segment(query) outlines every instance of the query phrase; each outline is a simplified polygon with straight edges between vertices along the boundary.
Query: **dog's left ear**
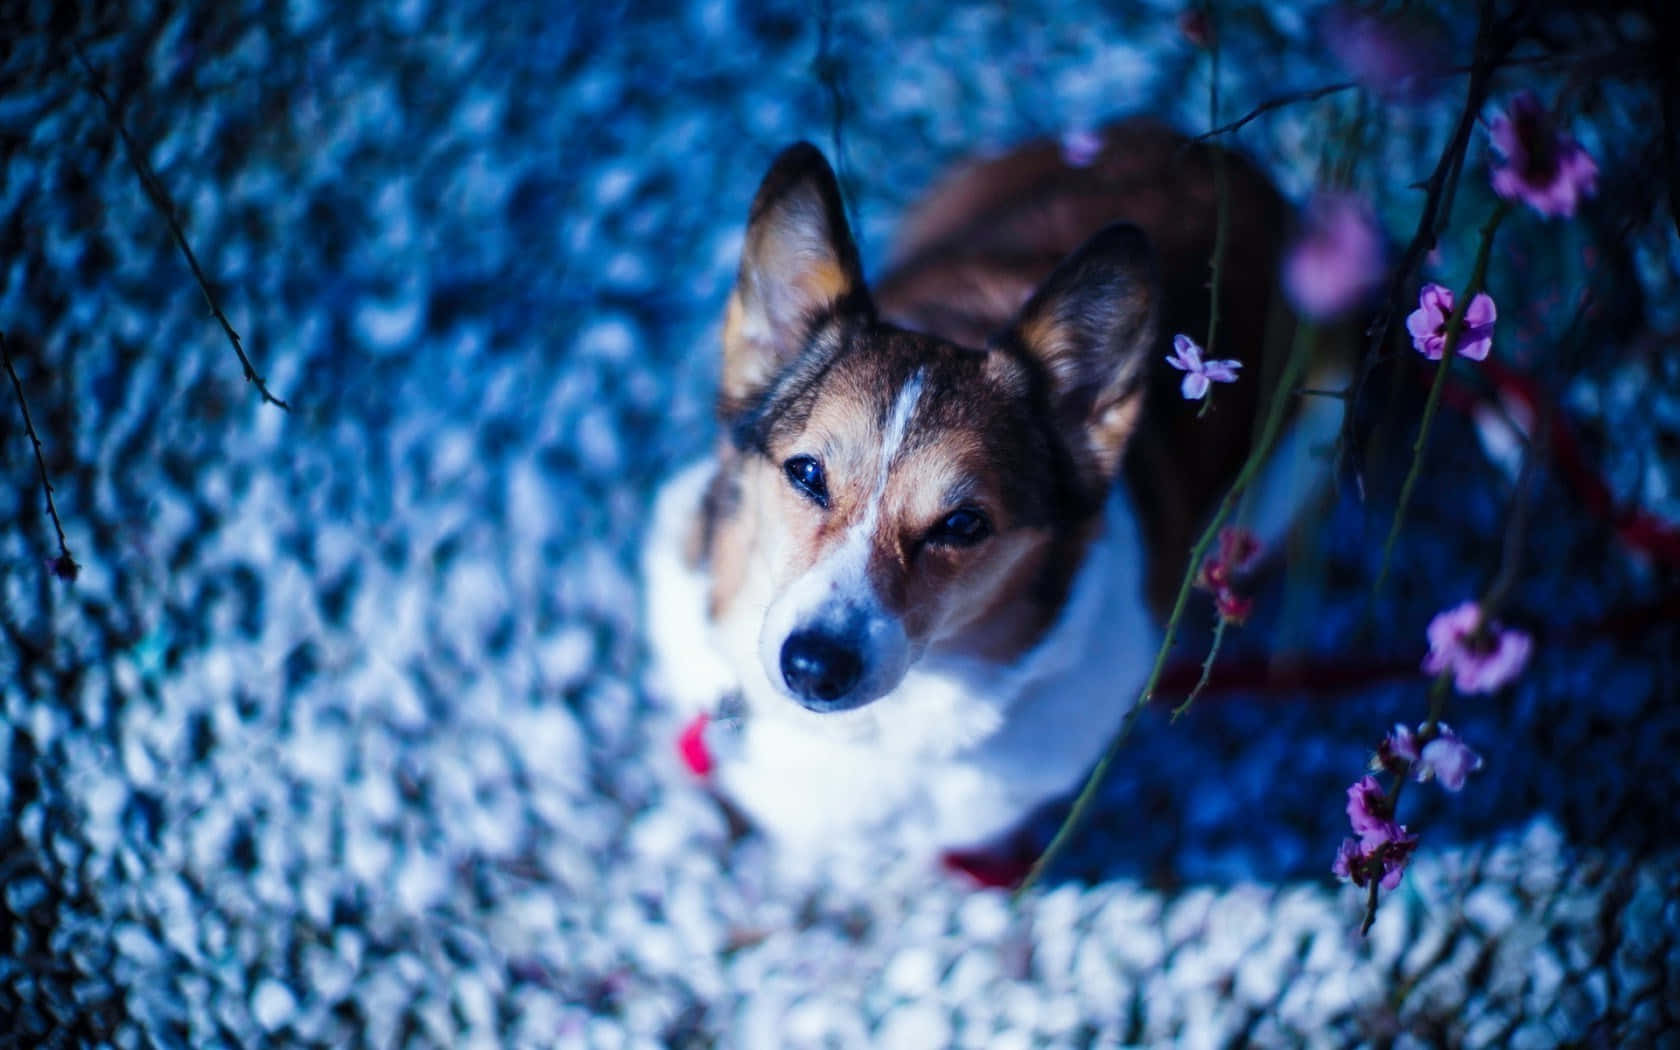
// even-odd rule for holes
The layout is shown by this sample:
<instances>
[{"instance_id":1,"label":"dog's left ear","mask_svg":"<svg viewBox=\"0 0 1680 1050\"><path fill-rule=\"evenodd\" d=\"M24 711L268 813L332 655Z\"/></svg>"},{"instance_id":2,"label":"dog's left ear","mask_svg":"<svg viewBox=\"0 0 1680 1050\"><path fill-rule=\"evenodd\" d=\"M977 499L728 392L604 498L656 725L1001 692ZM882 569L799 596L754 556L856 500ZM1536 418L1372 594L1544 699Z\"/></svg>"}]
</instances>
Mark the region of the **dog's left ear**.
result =
<instances>
[{"instance_id":1,"label":"dog's left ear","mask_svg":"<svg viewBox=\"0 0 1680 1050\"><path fill-rule=\"evenodd\" d=\"M1062 262L1028 300L1002 340L1040 365L1056 420L1077 461L1096 473L1094 480L1104 485L1117 475L1122 453L1138 421L1143 402L1147 358L1156 345L1158 285L1152 252L1143 231L1130 224L1114 224L1102 229Z\"/></svg>"},{"instance_id":2,"label":"dog's left ear","mask_svg":"<svg viewBox=\"0 0 1680 1050\"><path fill-rule=\"evenodd\" d=\"M749 215L736 286L729 300L724 327L724 354L720 410L727 419L746 409L802 351L814 325L823 318L848 310L866 314L872 311L835 176L818 148L803 141L784 150L773 163L757 191Z\"/></svg>"}]
</instances>

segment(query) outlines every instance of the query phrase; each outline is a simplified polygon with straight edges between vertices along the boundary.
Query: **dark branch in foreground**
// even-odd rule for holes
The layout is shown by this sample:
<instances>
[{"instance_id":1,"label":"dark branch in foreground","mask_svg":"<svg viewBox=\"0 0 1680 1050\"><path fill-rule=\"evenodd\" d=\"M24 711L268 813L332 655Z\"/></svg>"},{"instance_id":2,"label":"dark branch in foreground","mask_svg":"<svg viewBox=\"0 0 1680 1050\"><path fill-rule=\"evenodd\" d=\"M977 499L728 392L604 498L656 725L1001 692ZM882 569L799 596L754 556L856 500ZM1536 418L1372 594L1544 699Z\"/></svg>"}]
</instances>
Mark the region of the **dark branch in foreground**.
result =
<instances>
[{"instance_id":1,"label":"dark branch in foreground","mask_svg":"<svg viewBox=\"0 0 1680 1050\"><path fill-rule=\"evenodd\" d=\"M240 337L220 307L177 218L174 205L127 129L117 106L101 86L98 76L78 47L75 55L86 71L91 89L105 105L110 121L123 142L132 165L148 197L167 223L195 278L213 314L225 332L242 366L245 379L256 386L263 401L289 411L289 405L272 394L244 351Z\"/></svg>"},{"instance_id":2,"label":"dark branch in foreground","mask_svg":"<svg viewBox=\"0 0 1680 1050\"><path fill-rule=\"evenodd\" d=\"M1191 138L1189 143L1197 143L1232 133L1269 112L1298 103L1314 101L1329 95L1356 88L1360 85L1352 80L1325 85L1318 88L1281 95L1265 101L1238 118Z\"/></svg>"},{"instance_id":3,"label":"dark branch in foreground","mask_svg":"<svg viewBox=\"0 0 1680 1050\"><path fill-rule=\"evenodd\" d=\"M1350 440L1359 402L1370 374L1381 356L1395 317L1404 311L1404 304L1425 256L1434 247L1450 215L1451 202L1476 120L1488 95L1493 74L1518 39L1512 22L1492 23L1492 4L1484 0L1465 102L1455 128L1431 176L1425 183L1426 197L1414 234L1391 276L1387 296L1367 331L1367 349L1353 385L1352 394L1337 443L1336 474L1340 476L1342 460L1351 446Z\"/></svg>"},{"instance_id":4,"label":"dark branch in foreground","mask_svg":"<svg viewBox=\"0 0 1680 1050\"><path fill-rule=\"evenodd\" d=\"M52 571L61 578L71 582L75 579L80 567L73 558L67 546L66 539L54 500L54 489L49 479L42 451L42 444L33 425L20 380L15 370L4 333L0 331L0 354L13 384L28 436L32 442L49 514L55 529L60 549L60 556L51 563Z\"/></svg>"}]
</instances>

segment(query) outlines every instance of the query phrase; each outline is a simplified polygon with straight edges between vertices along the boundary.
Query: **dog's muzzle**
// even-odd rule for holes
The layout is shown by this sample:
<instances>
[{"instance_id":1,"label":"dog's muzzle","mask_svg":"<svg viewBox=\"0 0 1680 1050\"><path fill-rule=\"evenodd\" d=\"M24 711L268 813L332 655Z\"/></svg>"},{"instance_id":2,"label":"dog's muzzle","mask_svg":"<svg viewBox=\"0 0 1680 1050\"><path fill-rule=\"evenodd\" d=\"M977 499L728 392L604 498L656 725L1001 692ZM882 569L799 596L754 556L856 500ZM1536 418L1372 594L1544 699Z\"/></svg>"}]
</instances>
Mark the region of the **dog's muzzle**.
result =
<instances>
[{"instance_id":1,"label":"dog's muzzle","mask_svg":"<svg viewBox=\"0 0 1680 1050\"><path fill-rule=\"evenodd\" d=\"M865 698L856 689L864 670L862 655L855 646L844 639L821 629L802 629L788 636L780 651L780 669L786 685L801 705L812 711L822 713L847 710L861 705Z\"/></svg>"}]
</instances>

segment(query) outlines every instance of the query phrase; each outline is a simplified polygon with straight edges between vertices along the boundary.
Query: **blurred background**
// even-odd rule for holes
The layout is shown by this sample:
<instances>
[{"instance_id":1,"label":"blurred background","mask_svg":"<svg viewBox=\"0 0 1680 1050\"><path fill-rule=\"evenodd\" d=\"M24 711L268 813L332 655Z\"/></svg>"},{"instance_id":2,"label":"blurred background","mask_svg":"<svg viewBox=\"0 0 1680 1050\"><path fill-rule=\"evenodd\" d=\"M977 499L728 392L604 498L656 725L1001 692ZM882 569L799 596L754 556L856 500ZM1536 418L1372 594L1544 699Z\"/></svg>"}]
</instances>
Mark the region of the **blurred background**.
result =
<instances>
[{"instance_id":1,"label":"blurred background","mask_svg":"<svg viewBox=\"0 0 1680 1050\"><path fill-rule=\"evenodd\" d=\"M1680 501L1680 254L1673 17L1666 4L1484 5L1509 32L1501 64L1473 76L1479 16L1467 5L1073 3L313 3L6 3L0 17L0 326L11 368L0 402L0 1046L1081 1047L1132 1045L1655 1046L1680 1024L1680 716L1675 703ZM1598 195L1571 220L1512 212L1488 273L1500 316L1492 369L1454 372L1381 598L1370 591L1431 374L1400 334L1373 357L1336 489L1258 586L1255 616L1221 651L1222 673L1186 720L1144 717L1071 854L1021 903L900 863L797 886L678 769L669 731L644 690L636 553L654 486L712 440L717 326L752 189L779 147L808 137L837 165L869 273L879 273L901 211L951 162L1044 135L1077 145L1107 118L1142 111L1207 131L1212 43L1219 49L1219 123L1299 92L1230 135L1299 204L1332 178L1367 200L1396 261L1416 231L1424 191L1478 78L1486 76L1442 238L1415 278L1461 287L1490 209L1487 121L1524 88L1558 111L1599 167ZM1418 860L1362 939L1363 895L1328 874L1346 825L1343 795L1388 727L1425 717L1424 630L1433 614L1483 592L1500 569L1513 507L1528 502L1505 619L1536 638L1530 670L1502 694L1451 698L1445 717L1487 760L1462 794L1412 790L1402 818L1422 836ZM1519 389L1548 406L1546 452L1520 498L1508 435ZM1175 656L1179 696L1206 648L1212 616L1202 601ZM182 240L268 391L288 408L264 402L202 292ZM26 401L64 534L56 536L18 397Z\"/></svg>"}]
</instances>

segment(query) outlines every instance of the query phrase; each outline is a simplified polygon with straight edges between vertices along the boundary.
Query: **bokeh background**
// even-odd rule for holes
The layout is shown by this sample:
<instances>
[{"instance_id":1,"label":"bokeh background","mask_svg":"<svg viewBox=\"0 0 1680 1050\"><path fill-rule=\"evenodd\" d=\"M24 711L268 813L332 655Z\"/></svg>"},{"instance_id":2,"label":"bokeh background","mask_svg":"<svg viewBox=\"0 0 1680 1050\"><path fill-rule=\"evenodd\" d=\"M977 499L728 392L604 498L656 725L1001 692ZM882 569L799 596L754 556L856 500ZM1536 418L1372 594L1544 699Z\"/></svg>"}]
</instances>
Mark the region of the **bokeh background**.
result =
<instances>
[{"instance_id":1,"label":"bokeh background","mask_svg":"<svg viewBox=\"0 0 1680 1050\"><path fill-rule=\"evenodd\" d=\"M1419 859L1361 939L1362 894L1328 875L1346 825L1343 794L1388 726L1425 715L1424 629L1432 613L1480 593L1499 568L1515 487L1472 423L1498 392L1475 368L1456 376L1381 600L1369 591L1428 379L1408 348L1384 356L1360 408L1358 452L1259 591L1256 617L1224 649L1231 668L1184 721L1144 717L1071 855L1023 902L886 858L813 885L784 882L761 842L684 776L646 686L635 557L654 486L711 441L716 332L752 188L779 147L809 137L837 163L869 271L879 272L901 211L950 162L1038 135L1076 138L1112 115L1152 112L1195 132L1209 127L1207 35L1178 2L852 3L302 3L0 3L0 322L81 576L56 578L58 547L9 377L0 408L0 1046L940 1047L1673 1045L1680 995L1680 751L1674 549L1629 537L1628 513L1680 523L1680 246L1673 213L1675 119L1660 106L1667 5L1537 6L1512 63L1494 74L1488 115L1522 87L1561 100L1601 170L1600 195L1574 220L1508 219L1489 279L1502 313L1495 356L1557 404L1582 468L1538 467L1507 619L1537 638L1529 673L1499 696L1452 699L1446 717L1488 761L1461 795L1412 790L1404 818L1422 837ZM1299 202L1343 155L1395 246L1406 242L1467 81L1448 72L1398 100L1355 89L1272 110L1233 136ZM1222 115L1369 72L1371 55L1327 32L1321 6L1275 2L1217 16ZM1490 196L1485 130L1476 129L1446 235L1422 275L1461 285ZM140 173L154 177L251 359L289 411L260 402ZM1430 54L1469 63L1477 20L1465 5L1410 5ZM1177 657L1185 667L1205 653L1210 617L1199 607ZM1584 288L1596 312L1569 325Z\"/></svg>"}]
</instances>

